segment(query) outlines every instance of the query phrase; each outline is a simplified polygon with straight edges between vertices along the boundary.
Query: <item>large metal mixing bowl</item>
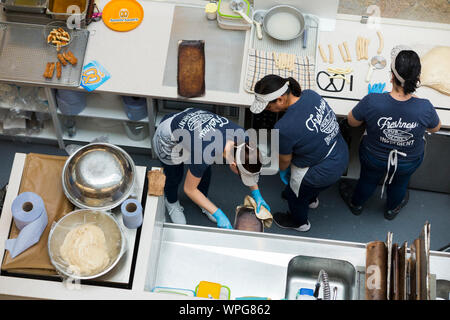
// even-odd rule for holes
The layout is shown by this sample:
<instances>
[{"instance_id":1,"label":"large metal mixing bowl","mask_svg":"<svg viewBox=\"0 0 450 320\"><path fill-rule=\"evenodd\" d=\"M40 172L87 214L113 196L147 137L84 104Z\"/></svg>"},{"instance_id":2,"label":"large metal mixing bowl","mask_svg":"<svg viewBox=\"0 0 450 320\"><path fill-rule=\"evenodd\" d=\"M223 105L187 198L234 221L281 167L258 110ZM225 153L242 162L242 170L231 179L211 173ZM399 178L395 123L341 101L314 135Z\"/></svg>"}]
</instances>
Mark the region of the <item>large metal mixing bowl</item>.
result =
<instances>
[{"instance_id":1,"label":"large metal mixing bowl","mask_svg":"<svg viewBox=\"0 0 450 320\"><path fill-rule=\"evenodd\" d=\"M271 8L265 13L263 23L263 28L265 32L275 39L283 41L287 41L295 39L299 37L304 33L305 27L305 19L302 13L296 8L292 6L288 5L278 5ZM271 18L280 13L284 13L293 16L297 20L300 25L300 30L294 35L285 37L275 33L275 30L271 30L270 26L270 22ZM283 23L286 21L280 22L278 23Z\"/></svg>"},{"instance_id":2,"label":"large metal mixing bowl","mask_svg":"<svg viewBox=\"0 0 450 320\"><path fill-rule=\"evenodd\" d=\"M135 180L136 172L134 163L131 157L122 149L114 145L106 143L93 143L80 148L68 158L64 166L62 174L62 183L64 192L67 198L77 207L86 209L109 210L119 205L128 198L132 190Z\"/></svg>"},{"instance_id":3,"label":"large metal mixing bowl","mask_svg":"<svg viewBox=\"0 0 450 320\"><path fill-rule=\"evenodd\" d=\"M66 276L76 279L90 279L99 277L110 271L119 261L126 249L126 240L122 230L119 226L118 222L109 214L105 212L87 209L81 209L69 213L63 217L53 226L49 233L48 244L48 252L51 262L55 267L57 271ZM96 225L102 230L105 236L107 251L110 260L108 265L102 270L94 274L82 275L73 273L68 264L61 256L60 249L68 233L75 228L87 223Z\"/></svg>"}]
</instances>

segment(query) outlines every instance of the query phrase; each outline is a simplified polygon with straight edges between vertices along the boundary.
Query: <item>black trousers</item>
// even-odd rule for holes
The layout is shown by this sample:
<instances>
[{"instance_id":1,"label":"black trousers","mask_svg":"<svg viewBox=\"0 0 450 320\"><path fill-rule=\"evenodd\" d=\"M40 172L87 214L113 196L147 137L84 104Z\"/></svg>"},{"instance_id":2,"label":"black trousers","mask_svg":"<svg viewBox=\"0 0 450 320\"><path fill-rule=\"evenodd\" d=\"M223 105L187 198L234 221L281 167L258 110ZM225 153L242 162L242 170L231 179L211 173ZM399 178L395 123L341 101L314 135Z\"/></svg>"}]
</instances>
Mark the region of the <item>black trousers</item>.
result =
<instances>
[{"instance_id":1,"label":"black trousers","mask_svg":"<svg viewBox=\"0 0 450 320\"><path fill-rule=\"evenodd\" d=\"M300 225L307 224L308 220L308 216L309 204L315 202L320 192L328 188L330 186L322 187L315 187L308 184L303 180L300 186L299 194L298 198L288 183L283 193L287 200L290 212L295 222L296 222Z\"/></svg>"},{"instance_id":2,"label":"black trousers","mask_svg":"<svg viewBox=\"0 0 450 320\"><path fill-rule=\"evenodd\" d=\"M183 163L175 165L168 165L161 162L163 167L166 178L166 184L165 182L164 192L168 202L173 203L178 200L178 190L179 186L183 180L184 174L184 165ZM207 198L210 183L211 179L211 167L210 165L204 173L198 186L198 188Z\"/></svg>"}]
</instances>

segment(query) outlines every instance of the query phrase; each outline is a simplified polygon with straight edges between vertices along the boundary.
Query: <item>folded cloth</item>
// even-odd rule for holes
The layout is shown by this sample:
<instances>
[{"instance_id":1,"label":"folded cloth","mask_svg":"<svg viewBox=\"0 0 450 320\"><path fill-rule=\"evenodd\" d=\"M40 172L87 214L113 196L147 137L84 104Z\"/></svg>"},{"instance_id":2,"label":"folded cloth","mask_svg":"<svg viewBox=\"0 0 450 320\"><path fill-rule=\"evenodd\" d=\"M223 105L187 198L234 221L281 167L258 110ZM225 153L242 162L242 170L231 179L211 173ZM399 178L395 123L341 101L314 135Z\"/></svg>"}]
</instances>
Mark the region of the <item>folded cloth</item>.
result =
<instances>
[{"instance_id":1,"label":"folded cloth","mask_svg":"<svg viewBox=\"0 0 450 320\"><path fill-rule=\"evenodd\" d=\"M164 189L166 178L165 173L164 175L163 170L162 168L159 170L151 170L147 172L148 184L148 195L153 196L160 196L164 195Z\"/></svg>"},{"instance_id":2,"label":"folded cloth","mask_svg":"<svg viewBox=\"0 0 450 320\"><path fill-rule=\"evenodd\" d=\"M257 205L256 201L251 197L252 196L247 195L244 200L244 206L254 207L252 208L255 210L255 214L257 218L261 220L266 228L270 228L272 224L273 218L273 217L270 212L269 212L265 206L261 206L259 213L256 213Z\"/></svg>"},{"instance_id":3,"label":"folded cloth","mask_svg":"<svg viewBox=\"0 0 450 320\"><path fill-rule=\"evenodd\" d=\"M298 81L302 89L302 90L309 89L315 89L315 65L314 58L307 56L296 56L293 69L285 68L278 69L276 59L277 53L259 50L252 48L248 50L248 61L245 86L246 92L254 93L255 84L266 75L273 74L286 78L291 77Z\"/></svg>"}]
</instances>

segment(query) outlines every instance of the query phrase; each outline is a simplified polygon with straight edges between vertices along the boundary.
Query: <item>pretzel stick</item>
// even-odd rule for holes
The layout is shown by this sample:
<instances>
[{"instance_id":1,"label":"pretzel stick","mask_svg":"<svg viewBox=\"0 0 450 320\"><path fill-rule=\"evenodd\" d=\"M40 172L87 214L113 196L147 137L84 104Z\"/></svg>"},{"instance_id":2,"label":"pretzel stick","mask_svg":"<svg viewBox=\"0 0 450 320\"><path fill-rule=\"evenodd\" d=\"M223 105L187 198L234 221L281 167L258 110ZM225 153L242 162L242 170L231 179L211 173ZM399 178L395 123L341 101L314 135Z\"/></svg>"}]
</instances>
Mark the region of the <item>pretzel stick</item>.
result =
<instances>
[{"instance_id":1,"label":"pretzel stick","mask_svg":"<svg viewBox=\"0 0 450 320\"><path fill-rule=\"evenodd\" d=\"M379 47L377 51L378 54L382 54L381 53L384 47L384 40L382 35L380 31L377 31L377 33L379 40Z\"/></svg>"},{"instance_id":2,"label":"pretzel stick","mask_svg":"<svg viewBox=\"0 0 450 320\"><path fill-rule=\"evenodd\" d=\"M324 63L327 63L328 61L321 45L319 43L319 51L321 56Z\"/></svg>"},{"instance_id":3,"label":"pretzel stick","mask_svg":"<svg viewBox=\"0 0 450 320\"><path fill-rule=\"evenodd\" d=\"M333 64L334 60L334 56L333 49L331 44L328 44L329 52L330 56L329 61L330 64Z\"/></svg>"},{"instance_id":4,"label":"pretzel stick","mask_svg":"<svg viewBox=\"0 0 450 320\"><path fill-rule=\"evenodd\" d=\"M293 53L292 55L291 53L290 58L289 71L293 71L294 69L295 61L296 57Z\"/></svg>"},{"instance_id":5,"label":"pretzel stick","mask_svg":"<svg viewBox=\"0 0 450 320\"><path fill-rule=\"evenodd\" d=\"M344 50L342 44L339 44L338 46L343 62L347 62L347 58L344 52Z\"/></svg>"},{"instance_id":6,"label":"pretzel stick","mask_svg":"<svg viewBox=\"0 0 450 320\"><path fill-rule=\"evenodd\" d=\"M368 60L368 48L370 41L370 39L366 38L365 41L365 59Z\"/></svg>"},{"instance_id":7,"label":"pretzel stick","mask_svg":"<svg viewBox=\"0 0 450 320\"><path fill-rule=\"evenodd\" d=\"M360 52L360 37L358 37L356 43L356 51L357 59L358 61L362 58L359 57L361 57Z\"/></svg>"},{"instance_id":8,"label":"pretzel stick","mask_svg":"<svg viewBox=\"0 0 450 320\"><path fill-rule=\"evenodd\" d=\"M347 62L351 62L352 60L348 46L347 42L345 40L343 44L345 49L346 55L346 60Z\"/></svg>"}]
</instances>

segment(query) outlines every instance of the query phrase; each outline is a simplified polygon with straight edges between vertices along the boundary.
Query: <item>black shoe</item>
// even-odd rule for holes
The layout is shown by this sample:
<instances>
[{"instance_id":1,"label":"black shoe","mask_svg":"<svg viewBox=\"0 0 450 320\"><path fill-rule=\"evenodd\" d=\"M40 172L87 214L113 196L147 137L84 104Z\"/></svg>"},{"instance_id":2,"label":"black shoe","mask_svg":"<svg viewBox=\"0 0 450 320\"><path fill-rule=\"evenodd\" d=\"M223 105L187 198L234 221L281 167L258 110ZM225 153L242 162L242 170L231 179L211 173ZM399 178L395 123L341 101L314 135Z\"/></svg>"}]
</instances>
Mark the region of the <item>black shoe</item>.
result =
<instances>
[{"instance_id":1,"label":"black shoe","mask_svg":"<svg viewBox=\"0 0 450 320\"><path fill-rule=\"evenodd\" d=\"M272 215L275 222L280 228L291 229L302 232L305 232L310 230L311 225L308 220L307 224L300 225L293 220L292 216L289 212L287 213L278 212Z\"/></svg>"},{"instance_id":2,"label":"black shoe","mask_svg":"<svg viewBox=\"0 0 450 320\"><path fill-rule=\"evenodd\" d=\"M316 209L319 205L319 199L316 197L313 201L309 203L309 208L312 209ZM287 197L285 193L286 191L286 189L281 192L281 198L285 200L287 200Z\"/></svg>"},{"instance_id":3,"label":"black shoe","mask_svg":"<svg viewBox=\"0 0 450 320\"><path fill-rule=\"evenodd\" d=\"M349 208L352 213L357 216L361 214L364 207L360 206L356 206L351 203L351 199L353 194L354 187L350 182L345 180L341 180L339 183L339 192L342 198Z\"/></svg>"},{"instance_id":4,"label":"black shoe","mask_svg":"<svg viewBox=\"0 0 450 320\"><path fill-rule=\"evenodd\" d=\"M384 216L387 220L393 220L401 210L407 204L409 200L409 190L407 190L407 191L404 198L398 206L394 209L385 211Z\"/></svg>"}]
</instances>

